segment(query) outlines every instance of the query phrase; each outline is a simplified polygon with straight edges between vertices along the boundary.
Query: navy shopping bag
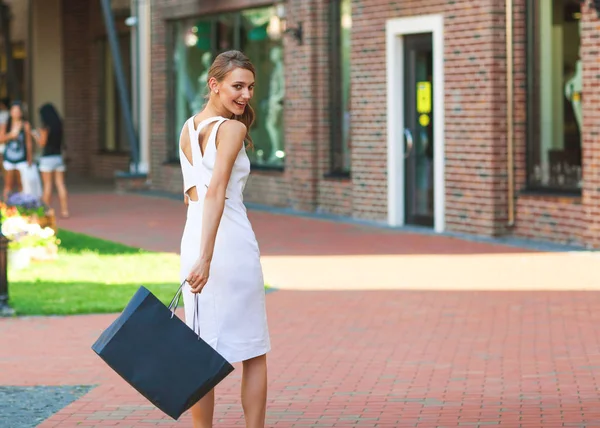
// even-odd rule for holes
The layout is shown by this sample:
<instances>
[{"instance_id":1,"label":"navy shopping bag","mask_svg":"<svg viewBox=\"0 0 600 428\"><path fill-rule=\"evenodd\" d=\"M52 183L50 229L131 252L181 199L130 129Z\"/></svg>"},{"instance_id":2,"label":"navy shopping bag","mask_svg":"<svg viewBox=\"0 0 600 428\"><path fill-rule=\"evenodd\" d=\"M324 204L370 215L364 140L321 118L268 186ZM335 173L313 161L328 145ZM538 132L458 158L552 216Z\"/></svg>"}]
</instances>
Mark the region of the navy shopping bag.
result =
<instances>
[{"instance_id":1,"label":"navy shopping bag","mask_svg":"<svg viewBox=\"0 0 600 428\"><path fill-rule=\"evenodd\" d=\"M187 410L211 390L234 370L233 366L174 314L182 292L182 283L168 308L148 290L141 285L119 317L104 331L91 348L118 374L164 413L176 420ZM197 305L195 305L194 324L197 319Z\"/></svg>"}]
</instances>

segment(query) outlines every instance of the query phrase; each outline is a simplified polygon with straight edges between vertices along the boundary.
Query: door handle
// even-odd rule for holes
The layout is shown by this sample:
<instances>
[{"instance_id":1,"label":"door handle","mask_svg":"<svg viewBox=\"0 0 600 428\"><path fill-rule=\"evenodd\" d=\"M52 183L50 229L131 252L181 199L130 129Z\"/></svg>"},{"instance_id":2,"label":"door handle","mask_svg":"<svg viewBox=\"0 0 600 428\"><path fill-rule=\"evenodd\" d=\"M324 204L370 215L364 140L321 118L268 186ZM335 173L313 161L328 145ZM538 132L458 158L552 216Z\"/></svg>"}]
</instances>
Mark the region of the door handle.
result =
<instances>
[{"instance_id":1,"label":"door handle","mask_svg":"<svg viewBox=\"0 0 600 428\"><path fill-rule=\"evenodd\" d=\"M422 146L422 153L426 154L429 148L429 144L428 135L425 129L421 129L420 136L420 146Z\"/></svg>"},{"instance_id":2,"label":"door handle","mask_svg":"<svg viewBox=\"0 0 600 428\"><path fill-rule=\"evenodd\" d=\"M413 148L414 144L413 137L411 132L408 128L404 128L404 136L406 140L406 147L404 157L407 158L409 157Z\"/></svg>"}]
</instances>

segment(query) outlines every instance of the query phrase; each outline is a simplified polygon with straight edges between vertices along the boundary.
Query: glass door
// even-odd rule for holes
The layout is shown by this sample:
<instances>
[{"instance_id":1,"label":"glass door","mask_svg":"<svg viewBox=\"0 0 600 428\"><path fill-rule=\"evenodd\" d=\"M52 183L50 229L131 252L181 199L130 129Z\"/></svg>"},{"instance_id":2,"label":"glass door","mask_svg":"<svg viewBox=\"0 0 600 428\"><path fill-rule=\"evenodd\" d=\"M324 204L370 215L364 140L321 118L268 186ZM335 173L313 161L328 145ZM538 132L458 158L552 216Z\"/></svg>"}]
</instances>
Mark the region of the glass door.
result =
<instances>
[{"instance_id":1,"label":"glass door","mask_svg":"<svg viewBox=\"0 0 600 428\"><path fill-rule=\"evenodd\" d=\"M432 227L434 222L434 148L433 83L433 64L432 33L409 35L404 37L404 114L405 164L405 218L407 224L414 224Z\"/></svg>"}]
</instances>

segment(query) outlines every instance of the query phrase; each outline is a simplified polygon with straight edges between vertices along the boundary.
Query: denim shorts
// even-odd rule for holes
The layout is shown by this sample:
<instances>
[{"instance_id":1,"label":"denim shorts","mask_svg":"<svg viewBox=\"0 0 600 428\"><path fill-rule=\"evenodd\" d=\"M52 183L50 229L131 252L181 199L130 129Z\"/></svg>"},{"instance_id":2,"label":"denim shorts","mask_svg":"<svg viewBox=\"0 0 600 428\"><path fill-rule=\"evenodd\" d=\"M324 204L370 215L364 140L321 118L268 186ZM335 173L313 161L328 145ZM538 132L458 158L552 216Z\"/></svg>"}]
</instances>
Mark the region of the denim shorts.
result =
<instances>
[{"instance_id":1,"label":"denim shorts","mask_svg":"<svg viewBox=\"0 0 600 428\"><path fill-rule=\"evenodd\" d=\"M27 165L27 162L12 163L7 161L3 161L3 167L5 171L10 171L19 170L25 165Z\"/></svg>"},{"instance_id":2,"label":"denim shorts","mask_svg":"<svg viewBox=\"0 0 600 428\"><path fill-rule=\"evenodd\" d=\"M47 156L43 156L39 158L39 170L42 172L51 172L55 171L60 172L64 172L66 168L63 160L62 155L51 155Z\"/></svg>"}]
</instances>

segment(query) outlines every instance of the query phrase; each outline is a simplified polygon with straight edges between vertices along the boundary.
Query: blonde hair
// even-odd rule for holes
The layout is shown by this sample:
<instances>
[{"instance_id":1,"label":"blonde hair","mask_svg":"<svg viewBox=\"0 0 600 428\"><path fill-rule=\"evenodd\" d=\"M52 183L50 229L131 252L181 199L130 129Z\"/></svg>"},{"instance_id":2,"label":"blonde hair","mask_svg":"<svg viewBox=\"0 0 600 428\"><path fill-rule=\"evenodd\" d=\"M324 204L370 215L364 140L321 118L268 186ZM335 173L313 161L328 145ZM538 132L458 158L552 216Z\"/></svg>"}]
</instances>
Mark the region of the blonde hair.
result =
<instances>
[{"instance_id":1,"label":"blonde hair","mask_svg":"<svg viewBox=\"0 0 600 428\"><path fill-rule=\"evenodd\" d=\"M246 55L239 51L235 50L231 50L222 53L217 56L213 62L208 72L208 82L211 78L215 78L219 83L223 81L228 74L233 70L237 68L241 68L250 71L255 77L255 68ZM250 104L246 104L243 114L239 116L234 116L235 119L243 123L247 129L247 133L245 139L251 148L253 146L253 142L249 132L252 125L255 119L255 113Z\"/></svg>"}]
</instances>

